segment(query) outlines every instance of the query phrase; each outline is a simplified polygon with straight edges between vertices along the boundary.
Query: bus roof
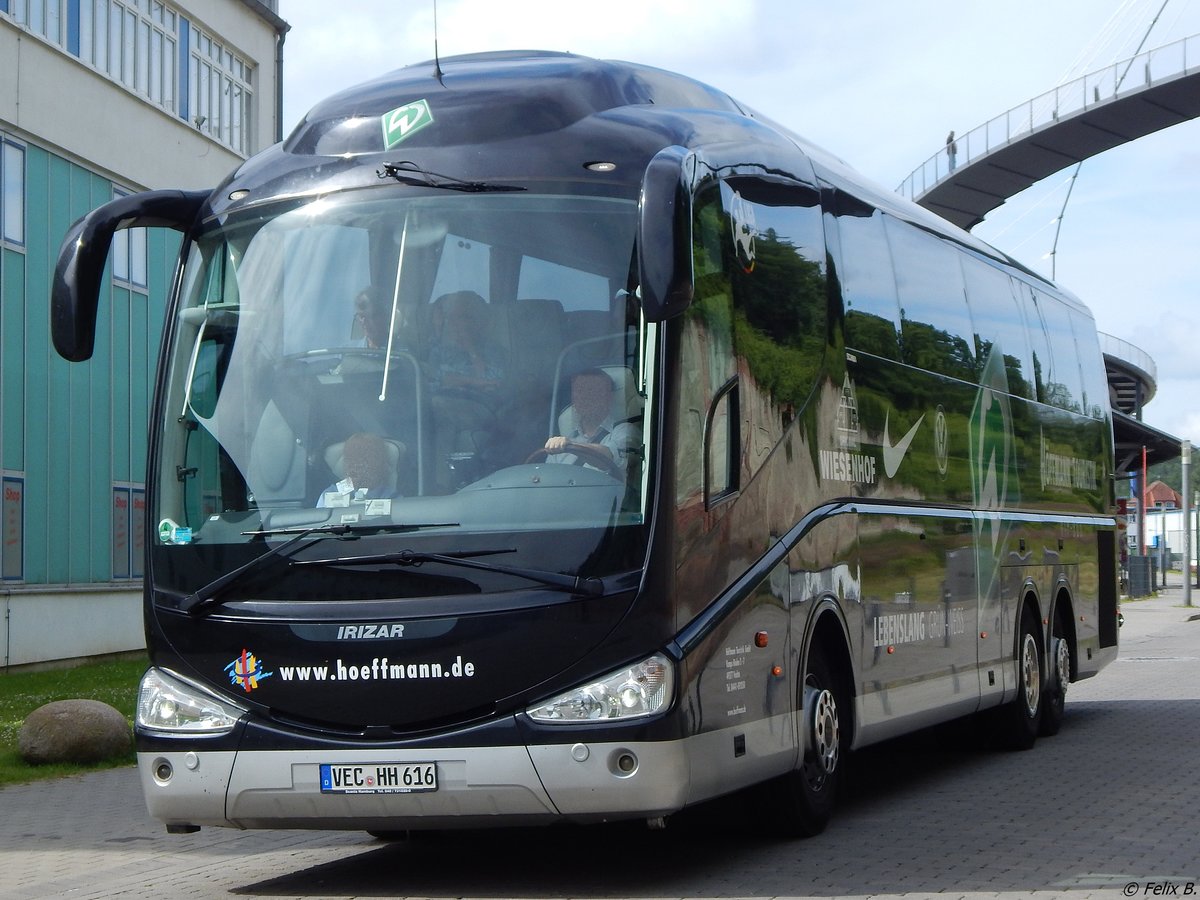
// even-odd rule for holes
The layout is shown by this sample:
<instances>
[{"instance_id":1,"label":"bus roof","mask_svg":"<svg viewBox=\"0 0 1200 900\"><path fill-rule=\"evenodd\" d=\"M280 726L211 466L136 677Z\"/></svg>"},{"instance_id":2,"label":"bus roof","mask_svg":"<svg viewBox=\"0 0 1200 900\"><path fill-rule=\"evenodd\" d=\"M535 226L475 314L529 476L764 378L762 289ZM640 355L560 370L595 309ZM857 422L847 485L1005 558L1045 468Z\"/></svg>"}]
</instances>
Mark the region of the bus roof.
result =
<instances>
[{"instance_id":1,"label":"bus roof","mask_svg":"<svg viewBox=\"0 0 1200 900\"><path fill-rule=\"evenodd\" d=\"M675 145L702 150L706 145L755 144L774 160L793 160L786 169L798 174L814 169L823 180L861 200L1017 269L1033 282L1046 280L958 227L863 177L844 161L719 90L687 76L640 64L538 50L513 50L454 56L412 64L339 92L316 104L283 143L246 162L230 181L250 192L245 202L376 183L381 163L403 160L454 178L490 181L571 180L589 177L582 166L601 161L614 164L609 182L637 186L650 159L664 147ZM229 209L228 189L213 197L213 213ZM398 139L389 138L384 119L399 121ZM312 166L320 159L321 179L313 179Z\"/></svg>"}]
</instances>

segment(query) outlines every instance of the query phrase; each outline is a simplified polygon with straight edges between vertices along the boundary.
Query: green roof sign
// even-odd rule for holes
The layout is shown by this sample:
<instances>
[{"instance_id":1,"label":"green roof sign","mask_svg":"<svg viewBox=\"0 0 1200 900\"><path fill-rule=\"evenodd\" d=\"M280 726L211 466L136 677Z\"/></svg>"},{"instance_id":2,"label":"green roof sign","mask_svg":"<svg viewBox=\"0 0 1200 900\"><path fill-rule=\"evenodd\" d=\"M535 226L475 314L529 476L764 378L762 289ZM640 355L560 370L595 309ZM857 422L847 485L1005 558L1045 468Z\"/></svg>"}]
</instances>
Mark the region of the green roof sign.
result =
<instances>
[{"instance_id":1,"label":"green roof sign","mask_svg":"<svg viewBox=\"0 0 1200 900\"><path fill-rule=\"evenodd\" d=\"M428 102L423 99L396 108L384 114L381 118L385 149L391 149L434 121Z\"/></svg>"}]
</instances>

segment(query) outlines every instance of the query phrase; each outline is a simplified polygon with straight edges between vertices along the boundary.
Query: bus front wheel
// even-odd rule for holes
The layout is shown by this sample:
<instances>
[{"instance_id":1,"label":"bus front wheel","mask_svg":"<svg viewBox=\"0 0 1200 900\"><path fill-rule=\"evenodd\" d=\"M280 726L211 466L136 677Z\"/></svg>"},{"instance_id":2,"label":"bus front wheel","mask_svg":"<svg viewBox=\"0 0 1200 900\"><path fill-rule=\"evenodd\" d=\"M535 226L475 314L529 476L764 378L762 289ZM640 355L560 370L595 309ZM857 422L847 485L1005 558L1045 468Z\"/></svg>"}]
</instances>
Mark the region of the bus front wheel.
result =
<instances>
[{"instance_id":1,"label":"bus front wheel","mask_svg":"<svg viewBox=\"0 0 1200 900\"><path fill-rule=\"evenodd\" d=\"M811 647L807 669L801 687L804 744L798 769L764 786L773 809L775 824L782 831L795 837L809 837L821 833L829 822L834 808L842 769L844 742L848 737L848 701L842 680L832 664L827 650L819 643Z\"/></svg>"}]
</instances>

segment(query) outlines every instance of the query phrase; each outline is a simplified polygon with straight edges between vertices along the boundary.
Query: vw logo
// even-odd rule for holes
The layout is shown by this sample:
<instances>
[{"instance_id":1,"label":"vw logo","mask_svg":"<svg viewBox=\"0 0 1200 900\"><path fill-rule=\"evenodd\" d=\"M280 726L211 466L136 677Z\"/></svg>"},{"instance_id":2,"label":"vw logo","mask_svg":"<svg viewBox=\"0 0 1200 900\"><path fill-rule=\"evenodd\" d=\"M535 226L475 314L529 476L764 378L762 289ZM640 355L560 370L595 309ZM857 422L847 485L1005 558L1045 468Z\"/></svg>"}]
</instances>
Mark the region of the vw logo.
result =
<instances>
[{"instance_id":1,"label":"vw logo","mask_svg":"<svg viewBox=\"0 0 1200 900\"><path fill-rule=\"evenodd\" d=\"M939 405L935 414L934 427L934 444L935 460L939 474L944 477L947 473L948 467L948 426L944 408Z\"/></svg>"}]
</instances>

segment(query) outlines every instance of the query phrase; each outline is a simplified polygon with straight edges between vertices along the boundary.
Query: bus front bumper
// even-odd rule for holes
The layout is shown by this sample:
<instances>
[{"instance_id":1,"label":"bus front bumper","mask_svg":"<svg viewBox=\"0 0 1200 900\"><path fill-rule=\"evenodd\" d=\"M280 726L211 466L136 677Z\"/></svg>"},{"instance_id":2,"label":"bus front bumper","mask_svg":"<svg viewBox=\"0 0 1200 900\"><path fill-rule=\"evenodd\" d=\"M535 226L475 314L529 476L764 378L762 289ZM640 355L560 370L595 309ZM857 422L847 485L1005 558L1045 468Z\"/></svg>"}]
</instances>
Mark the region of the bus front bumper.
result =
<instances>
[{"instance_id":1,"label":"bus front bumper","mask_svg":"<svg viewBox=\"0 0 1200 900\"><path fill-rule=\"evenodd\" d=\"M558 821L584 822L659 817L679 810L686 802L691 777L684 741L593 743L434 749L278 750L160 750L139 752L139 773L149 813L175 831L204 826L362 830L390 830L546 824ZM322 786L322 767L335 767L341 772L364 772L432 764L437 768L437 790L398 791L373 787L340 792Z\"/></svg>"}]
</instances>

